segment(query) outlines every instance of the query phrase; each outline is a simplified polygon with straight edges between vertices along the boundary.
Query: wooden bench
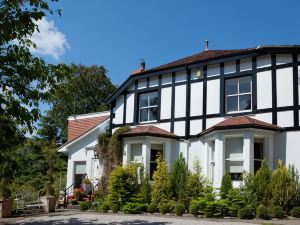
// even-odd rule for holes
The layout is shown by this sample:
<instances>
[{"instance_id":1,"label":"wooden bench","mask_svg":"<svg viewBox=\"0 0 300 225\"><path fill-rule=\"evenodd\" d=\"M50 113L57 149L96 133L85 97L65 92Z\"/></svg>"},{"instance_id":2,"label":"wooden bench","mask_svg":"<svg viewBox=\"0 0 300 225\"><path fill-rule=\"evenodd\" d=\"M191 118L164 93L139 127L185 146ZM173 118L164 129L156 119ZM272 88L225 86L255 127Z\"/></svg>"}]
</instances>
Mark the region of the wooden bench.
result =
<instances>
[{"instance_id":1,"label":"wooden bench","mask_svg":"<svg viewBox=\"0 0 300 225\"><path fill-rule=\"evenodd\" d=\"M24 192L26 193L21 193L17 195L15 200L17 209L16 208L17 213L20 212L34 212L32 211L37 210L41 211L41 210L45 211L46 204L45 204L40 201L40 197L38 192Z\"/></svg>"}]
</instances>

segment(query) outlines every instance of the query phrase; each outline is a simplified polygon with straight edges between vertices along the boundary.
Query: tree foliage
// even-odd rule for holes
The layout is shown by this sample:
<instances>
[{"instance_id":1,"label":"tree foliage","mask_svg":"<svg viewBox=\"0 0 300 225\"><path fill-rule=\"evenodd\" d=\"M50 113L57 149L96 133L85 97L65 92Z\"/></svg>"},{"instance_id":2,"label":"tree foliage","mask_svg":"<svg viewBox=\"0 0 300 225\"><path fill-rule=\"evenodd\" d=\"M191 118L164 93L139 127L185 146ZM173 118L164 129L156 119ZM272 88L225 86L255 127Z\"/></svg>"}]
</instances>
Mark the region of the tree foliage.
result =
<instances>
[{"instance_id":1,"label":"tree foliage","mask_svg":"<svg viewBox=\"0 0 300 225\"><path fill-rule=\"evenodd\" d=\"M153 175L152 191L151 202L157 204L162 204L167 202L169 201L172 195L171 188L170 174L169 176L167 165L165 161L163 159L161 155L156 159L157 164L157 168Z\"/></svg>"},{"instance_id":2,"label":"tree foliage","mask_svg":"<svg viewBox=\"0 0 300 225\"><path fill-rule=\"evenodd\" d=\"M226 171L222 178L220 191L220 195L222 199L224 199L228 196L227 195L232 188L232 182L231 177L228 171Z\"/></svg>"},{"instance_id":3,"label":"tree foliage","mask_svg":"<svg viewBox=\"0 0 300 225\"><path fill-rule=\"evenodd\" d=\"M206 179L202 174L202 171L201 166L199 161L198 160L193 162L193 170L188 173L186 185L186 190L187 196L190 200L195 199L199 197L203 197L205 187L206 187L208 183Z\"/></svg>"},{"instance_id":4,"label":"tree foliage","mask_svg":"<svg viewBox=\"0 0 300 225\"><path fill-rule=\"evenodd\" d=\"M46 137L50 140L56 139L57 141L62 143L67 140L67 119L69 116L106 110L108 108L104 100L115 90L115 86L112 84L110 79L106 76L107 70L102 66L95 66L97 65L88 66L71 64L69 67L68 76L58 84L49 101L51 108L47 113L46 117L42 118L41 123L41 129L39 132L40 136Z\"/></svg>"},{"instance_id":5,"label":"tree foliage","mask_svg":"<svg viewBox=\"0 0 300 225\"><path fill-rule=\"evenodd\" d=\"M186 188L186 184L188 173L186 162L181 152L178 159L174 161L170 179L171 181L172 189L174 197L180 201L182 201L181 202L186 200L186 193L187 195Z\"/></svg>"},{"instance_id":6,"label":"tree foliage","mask_svg":"<svg viewBox=\"0 0 300 225\"><path fill-rule=\"evenodd\" d=\"M270 169L266 160L263 160L260 168L257 172L254 177L255 193L256 191L257 200L260 204L261 203L267 206L271 198L271 193L269 184L271 179L271 175L272 173Z\"/></svg>"}]
</instances>

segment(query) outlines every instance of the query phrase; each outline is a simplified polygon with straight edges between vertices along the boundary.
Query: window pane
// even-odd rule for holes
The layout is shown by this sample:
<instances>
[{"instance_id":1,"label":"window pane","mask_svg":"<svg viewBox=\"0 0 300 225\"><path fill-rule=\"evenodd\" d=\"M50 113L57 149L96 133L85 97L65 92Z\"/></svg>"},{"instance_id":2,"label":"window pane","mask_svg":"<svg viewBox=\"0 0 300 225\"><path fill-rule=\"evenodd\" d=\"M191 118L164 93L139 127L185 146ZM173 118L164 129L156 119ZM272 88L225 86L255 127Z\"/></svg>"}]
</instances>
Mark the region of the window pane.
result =
<instances>
[{"instance_id":1,"label":"window pane","mask_svg":"<svg viewBox=\"0 0 300 225\"><path fill-rule=\"evenodd\" d=\"M251 92L251 80L248 76L247 78L243 78L239 80L239 93L247 93Z\"/></svg>"},{"instance_id":2,"label":"window pane","mask_svg":"<svg viewBox=\"0 0 300 225\"><path fill-rule=\"evenodd\" d=\"M133 162L133 161L138 163L142 163L142 144L132 144L131 147L131 162Z\"/></svg>"},{"instance_id":3,"label":"window pane","mask_svg":"<svg viewBox=\"0 0 300 225\"><path fill-rule=\"evenodd\" d=\"M157 107L152 107L154 108L149 108L149 118L150 122L152 120L157 120Z\"/></svg>"},{"instance_id":4,"label":"window pane","mask_svg":"<svg viewBox=\"0 0 300 225\"><path fill-rule=\"evenodd\" d=\"M227 106L226 111L229 112L234 111L238 111L238 96L230 96L232 97L227 97L227 103L226 108Z\"/></svg>"},{"instance_id":5,"label":"window pane","mask_svg":"<svg viewBox=\"0 0 300 225\"><path fill-rule=\"evenodd\" d=\"M238 92L237 85L238 87L238 80L236 79L232 79L230 80L226 80L226 95L228 95L237 94Z\"/></svg>"},{"instance_id":6,"label":"window pane","mask_svg":"<svg viewBox=\"0 0 300 225\"><path fill-rule=\"evenodd\" d=\"M239 105L240 109L238 110L247 110L251 109L251 94L247 94L249 95L240 95L239 98Z\"/></svg>"},{"instance_id":7,"label":"window pane","mask_svg":"<svg viewBox=\"0 0 300 225\"><path fill-rule=\"evenodd\" d=\"M140 122L147 121L148 121L148 109L141 109L140 112Z\"/></svg>"},{"instance_id":8,"label":"window pane","mask_svg":"<svg viewBox=\"0 0 300 225\"><path fill-rule=\"evenodd\" d=\"M159 104L157 102L158 98L157 93L154 93L149 96L150 100L149 98L149 105L151 106Z\"/></svg>"},{"instance_id":9,"label":"window pane","mask_svg":"<svg viewBox=\"0 0 300 225\"><path fill-rule=\"evenodd\" d=\"M148 95L147 94L144 94L140 95L140 100L139 98L140 103L140 107L144 107L148 106Z\"/></svg>"}]
</instances>

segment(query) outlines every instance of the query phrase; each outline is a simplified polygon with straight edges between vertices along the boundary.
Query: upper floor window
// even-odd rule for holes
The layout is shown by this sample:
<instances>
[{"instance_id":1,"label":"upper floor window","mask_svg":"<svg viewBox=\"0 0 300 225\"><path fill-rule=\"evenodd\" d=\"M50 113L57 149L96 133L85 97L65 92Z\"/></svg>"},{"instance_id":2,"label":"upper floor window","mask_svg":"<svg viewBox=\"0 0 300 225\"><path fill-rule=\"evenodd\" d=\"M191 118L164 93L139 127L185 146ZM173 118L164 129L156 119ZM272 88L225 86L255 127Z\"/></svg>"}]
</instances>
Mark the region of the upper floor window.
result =
<instances>
[{"instance_id":1,"label":"upper floor window","mask_svg":"<svg viewBox=\"0 0 300 225\"><path fill-rule=\"evenodd\" d=\"M139 121L142 122L156 121L157 120L158 106L158 93L156 92L152 92L150 93L140 94L139 99Z\"/></svg>"},{"instance_id":2,"label":"upper floor window","mask_svg":"<svg viewBox=\"0 0 300 225\"><path fill-rule=\"evenodd\" d=\"M226 113L243 111L247 110L251 110L252 106L252 86L251 77L241 77L243 78L227 79L225 82L225 95Z\"/></svg>"}]
</instances>

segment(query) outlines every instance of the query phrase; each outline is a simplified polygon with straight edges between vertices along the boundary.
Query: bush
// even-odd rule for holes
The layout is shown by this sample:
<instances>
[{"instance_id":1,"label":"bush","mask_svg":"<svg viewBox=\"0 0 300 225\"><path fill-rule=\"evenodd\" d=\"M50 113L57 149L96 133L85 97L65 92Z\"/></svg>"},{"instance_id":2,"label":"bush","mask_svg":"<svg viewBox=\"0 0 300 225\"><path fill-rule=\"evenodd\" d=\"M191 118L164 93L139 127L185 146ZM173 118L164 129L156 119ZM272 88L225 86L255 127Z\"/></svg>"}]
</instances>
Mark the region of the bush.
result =
<instances>
[{"instance_id":1,"label":"bush","mask_svg":"<svg viewBox=\"0 0 300 225\"><path fill-rule=\"evenodd\" d=\"M103 202L101 206L100 207L100 211L104 213L107 213L110 208L109 204L107 202Z\"/></svg>"},{"instance_id":2,"label":"bush","mask_svg":"<svg viewBox=\"0 0 300 225\"><path fill-rule=\"evenodd\" d=\"M189 213L195 216L199 215L200 213L200 202L197 200L192 200L190 203L189 209Z\"/></svg>"},{"instance_id":3,"label":"bush","mask_svg":"<svg viewBox=\"0 0 300 225\"><path fill-rule=\"evenodd\" d=\"M71 199L68 201L70 205L78 205L78 203L77 199Z\"/></svg>"},{"instance_id":4,"label":"bush","mask_svg":"<svg viewBox=\"0 0 300 225\"><path fill-rule=\"evenodd\" d=\"M227 195L228 206L229 204L228 211L228 215L233 217L237 217L238 211L239 209L243 208L245 204L244 203L243 199L240 193L240 190L236 189L230 189Z\"/></svg>"},{"instance_id":5,"label":"bush","mask_svg":"<svg viewBox=\"0 0 300 225\"><path fill-rule=\"evenodd\" d=\"M227 207L228 207L224 201L217 201L215 202L208 202L207 204L204 212L206 217L210 218L215 217L219 218L220 217L224 217L224 216L226 213Z\"/></svg>"},{"instance_id":6,"label":"bush","mask_svg":"<svg viewBox=\"0 0 300 225\"><path fill-rule=\"evenodd\" d=\"M262 204L261 204L257 207L256 212L256 214L258 218L267 220L268 218L269 220L269 216L267 207Z\"/></svg>"},{"instance_id":7,"label":"bush","mask_svg":"<svg viewBox=\"0 0 300 225\"><path fill-rule=\"evenodd\" d=\"M170 212L169 208L169 204L165 203L164 203L160 205L159 204L159 209L160 213L165 214Z\"/></svg>"},{"instance_id":8,"label":"bush","mask_svg":"<svg viewBox=\"0 0 300 225\"><path fill-rule=\"evenodd\" d=\"M128 165L124 167L120 166L116 167L112 172L109 177L108 184L108 195L107 199L110 205L117 205L119 211L119 205L121 206L125 205L126 202L131 202L131 198L135 196L139 193L139 188L137 182L137 175L136 173L137 165ZM116 206L114 206L114 209L116 209Z\"/></svg>"},{"instance_id":9,"label":"bush","mask_svg":"<svg viewBox=\"0 0 300 225\"><path fill-rule=\"evenodd\" d=\"M85 201L81 202L80 203L80 211L84 211L88 210L91 206L91 202Z\"/></svg>"},{"instance_id":10,"label":"bush","mask_svg":"<svg viewBox=\"0 0 300 225\"><path fill-rule=\"evenodd\" d=\"M232 188L232 182L231 177L229 173L229 172L226 171L223 177L222 178L220 191L220 195L222 199L225 199L228 193Z\"/></svg>"},{"instance_id":11,"label":"bush","mask_svg":"<svg viewBox=\"0 0 300 225\"><path fill-rule=\"evenodd\" d=\"M127 203L122 207L122 211L128 214L138 214L144 212L148 211L147 210L147 204L135 203L129 202Z\"/></svg>"},{"instance_id":12,"label":"bush","mask_svg":"<svg viewBox=\"0 0 300 225\"><path fill-rule=\"evenodd\" d=\"M280 219L284 218L284 211L282 207L280 206L275 206L271 207L271 211L270 209L272 217Z\"/></svg>"},{"instance_id":13,"label":"bush","mask_svg":"<svg viewBox=\"0 0 300 225\"><path fill-rule=\"evenodd\" d=\"M291 213L290 211L291 216L295 217L300 218L300 207L294 207L291 211Z\"/></svg>"},{"instance_id":14,"label":"bush","mask_svg":"<svg viewBox=\"0 0 300 225\"><path fill-rule=\"evenodd\" d=\"M266 160L263 160L260 168L256 173L254 177L254 180L255 194L257 198L258 204L263 203L261 204L268 205L269 202L271 198L270 184L270 180L272 175L272 171L270 169Z\"/></svg>"},{"instance_id":15,"label":"bush","mask_svg":"<svg viewBox=\"0 0 300 225\"><path fill-rule=\"evenodd\" d=\"M241 219L252 219L254 217L254 213L252 208L249 206L245 206L245 207L238 210L238 218Z\"/></svg>"},{"instance_id":16,"label":"bush","mask_svg":"<svg viewBox=\"0 0 300 225\"><path fill-rule=\"evenodd\" d=\"M197 198L202 195L204 191L204 187L207 183L207 181L205 178L202 174L202 171L200 163L198 160L197 160L193 162L193 169L192 171L188 173L187 177L186 190L187 196L190 202L191 201Z\"/></svg>"},{"instance_id":17,"label":"bush","mask_svg":"<svg viewBox=\"0 0 300 225\"><path fill-rule=\"evenodd\" d=\"M175 215L180 216L182 216L184 214L185 210L185 205L181 203L177 203L174 208L174 211Z\"/></svg>"},{"instance_id":18,"label":"bush","mask_svg":"<svg viewBox=\"0 0 300 225\"><path fill-rule=\"evenodd\" d=\"M114 204L110 204L110 208L114 213L118 212L120 208L119 205L120 204L112 203Z\"/></svg>"},{"instance_id":19,"label":"bush","mask_svg":"<svg viewBox=\"0 0 300 225\"><path fill-rule=\"evenodd\" d=\"M154 213L158 211L158 209L157 204L153 203L150 203L148 206L147 212L150 213Z\"/></svg>"}]
</instances>

